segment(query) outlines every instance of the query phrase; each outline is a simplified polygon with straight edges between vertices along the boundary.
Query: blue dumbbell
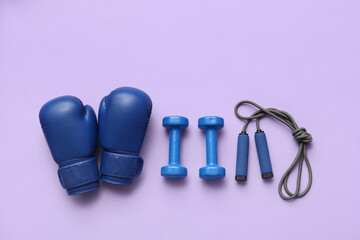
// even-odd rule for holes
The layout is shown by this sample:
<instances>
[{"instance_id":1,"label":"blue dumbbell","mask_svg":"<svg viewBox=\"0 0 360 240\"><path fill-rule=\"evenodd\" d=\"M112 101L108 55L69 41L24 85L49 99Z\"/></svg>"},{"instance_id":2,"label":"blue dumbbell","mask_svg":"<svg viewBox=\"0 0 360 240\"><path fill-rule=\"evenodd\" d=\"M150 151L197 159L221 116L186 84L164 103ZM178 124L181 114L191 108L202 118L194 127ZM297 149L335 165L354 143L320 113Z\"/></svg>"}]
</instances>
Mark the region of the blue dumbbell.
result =
<instances>
[{"instance_id":1,"label":"blue dumbbell","mask_svg":"<svg viewBox=\"0 0 360 240\"><path fill-rule=\"evenodd\" d=\"M180 150L181 134L181 130L187 127L189 123L187 117L177 116L170 116L163 118L163 126L169 129L169 165L165 166L161 168L161 175L168 178L183 178L187 176L187 169L180 165Z\"/></svg>"},{"instance_id":2,"label":"blue dumbbell","mask_svg":"<svg viewBox=\"0 0 360 240\"><path fill-rule=\"evenodd\" d=\"M217 130L223 128L224 124L224 119L220 117L212 116L206 116L208 117L203 117L198 120L198 127L201 129L206 131L206 152L207 166L200 168L199 172L200 178L208 180L213 180L220 179L225 177L225 168L217 165Z\"/></svg>"}]
</instances>

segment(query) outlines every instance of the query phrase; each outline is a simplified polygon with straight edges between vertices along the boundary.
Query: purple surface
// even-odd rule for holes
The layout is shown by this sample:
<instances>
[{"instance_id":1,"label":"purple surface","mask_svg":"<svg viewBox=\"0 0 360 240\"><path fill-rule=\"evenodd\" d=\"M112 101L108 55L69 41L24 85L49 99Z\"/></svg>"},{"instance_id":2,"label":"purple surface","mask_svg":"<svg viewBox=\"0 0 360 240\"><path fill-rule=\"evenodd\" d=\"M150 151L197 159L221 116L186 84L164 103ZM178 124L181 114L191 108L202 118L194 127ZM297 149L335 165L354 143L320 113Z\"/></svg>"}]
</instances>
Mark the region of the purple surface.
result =
<instances>
[{"instance_id":1,"label":"purple surface","mask_svg":"<svg viewBox=\"0 0 360 240\"><path fill-rule=\"evenodd\" d=\"M359 129L360 29L359 0L315 1L157 1L54 1L44 0L22 1L0 0L0 105L1 109L0 212L0 239L256 239L360 239L359 222L360 218ZM45 102L55 97L66 94L75 95L97 110L102 97L121 85L137 87L150 94L154 105L152 118L141 154L145 161L143 173L131 187L120 187L102 183L99 190L82 196L69 197L60 185L57 176L57 165L53 162L39 124L38 111ZM261 180L253 136L255 125L250 126L250 152L248 181L244 186L234 182L237 135L243 124L232 114L235 102L249 98L265 107L275 107L290 112L301 127L305 126L315 139L308 152L313 167L314 181L311 191L305 198L291 202L285 202L278 196L277 188L280 178L296 154L297 145L287 128L272 119L263 120L262 127L267 134L275 178L270 184ZM198 169L205 164L205 137L197 127L197 119L205 115L219 115L225 118L225 127L219 137L219 163L228 170L224 181L207 183L198 178ZM169 182L160 176L160 168L168 162L168 134L161 124L163 117L172 114L185 115L191 123L182 140L182 164L188 168L189 174L185 181Z\"/></svg>"}]
</instances>

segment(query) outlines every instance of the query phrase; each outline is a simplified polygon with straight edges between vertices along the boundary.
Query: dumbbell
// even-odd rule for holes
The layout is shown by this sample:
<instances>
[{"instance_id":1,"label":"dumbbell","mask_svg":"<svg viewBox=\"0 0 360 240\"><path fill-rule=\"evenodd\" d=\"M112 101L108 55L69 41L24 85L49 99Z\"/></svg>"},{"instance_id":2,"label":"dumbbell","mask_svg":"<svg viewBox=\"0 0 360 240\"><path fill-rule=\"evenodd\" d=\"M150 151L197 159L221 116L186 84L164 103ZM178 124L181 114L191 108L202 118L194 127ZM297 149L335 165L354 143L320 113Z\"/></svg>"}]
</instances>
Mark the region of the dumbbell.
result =
<instances>
[{"instance_id":1,"label":"dumbbell","mask_svg":"<svg viewBox=\"0 0 360 240\"><path fill-rule=\"evenodd\" d=\"M213 180L220 179L225 177L225 168L217 165L217 130L223 128L224 124L224 119L220 117L214 116L207 116L205 117L199 118L198 123L199 128L206 131L206 153L207 165L199 169L200 178L208 180Z\"/></svg>"},{"instance_id":2,"label":"dumbbell","mask_svg":"<svg viewBox=\"0 0 360 240\"><path fill-rule=\"evenodd\" d=\"M169 164L161 168L161 175L167 178L183 178L187 176L187 169L180 165L180 150L181 134L181 130L187 127L189 123L187 117L177 116L169 116L164 118L163 119L163 126L169 129Z\"/></svg>"}]
</instances>

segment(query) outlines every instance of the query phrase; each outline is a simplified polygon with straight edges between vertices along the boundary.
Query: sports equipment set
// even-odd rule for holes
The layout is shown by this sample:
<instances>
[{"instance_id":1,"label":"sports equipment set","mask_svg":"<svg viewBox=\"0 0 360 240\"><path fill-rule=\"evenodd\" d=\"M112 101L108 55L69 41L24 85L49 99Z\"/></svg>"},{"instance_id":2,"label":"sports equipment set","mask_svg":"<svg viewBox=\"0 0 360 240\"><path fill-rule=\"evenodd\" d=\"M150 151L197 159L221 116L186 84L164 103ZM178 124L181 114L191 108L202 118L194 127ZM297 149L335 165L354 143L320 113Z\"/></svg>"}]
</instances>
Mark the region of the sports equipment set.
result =
<instances>
[{"instance_id":1,"label":"sports equipment set","mask_svg":"<svg viewBox=\"0 0 360 240\"><path fill-rule=\"evenodd\" d=\"M100 179L111 184L130 185L135 177L140 176L143 166L143 160L139 155L151 115L152 107L152 101L146 93L138 89L129 87L121 87L113 91L101 101L98 114L98 123L93 108L88 105L84 105L78 98L71 96L64 96L56 98L44 104L39 113L40 124L55 162L59 165L58 174L61 186L66 189L69 195L75 195L98 189ZM237 117L246 122L238 138L235 181L246 181L247 177L249 142L249 137L246 131L247 127L252 120L256 120L257 130L255 134L255 139L262 179L268 179L273 177L271 162L265 133L260 129L260 119L268 115L287 125L292 131L295 138L299 143L299 152L292 163L281 179L278 190L281 197L286 200L302 197L310 190L312 182L312 172L305 146L313 140L311 136L304 127L300 129L289 113L272 108L264 108L250 101L242 101L237 103L234 110ZM206 116L198 119L198 127L206 132L206 166L199 169L199 177L206 180L217 180L225 177L225 169L217 164L217 133L224 125L224 119L217 116ZM169 129L169 164L161 168L161 176L168 178L180 179L187 176L187 168L180 165L180 154L181 130L188 127L189 122L187 118L182 116L168 116L163 119L163 126ZM260 109L248 117L243 116L238 113L238 108L243 104L250 104ZM288 187L288 179L290 174L297 164L298 172L296 188L294 192L290 191ZM304 161L307 167L309 180L304 192L300 192L301 175ZM102 152L99 174L95 153L97 148L98 137Z\"/></svg>"}]
</instances>

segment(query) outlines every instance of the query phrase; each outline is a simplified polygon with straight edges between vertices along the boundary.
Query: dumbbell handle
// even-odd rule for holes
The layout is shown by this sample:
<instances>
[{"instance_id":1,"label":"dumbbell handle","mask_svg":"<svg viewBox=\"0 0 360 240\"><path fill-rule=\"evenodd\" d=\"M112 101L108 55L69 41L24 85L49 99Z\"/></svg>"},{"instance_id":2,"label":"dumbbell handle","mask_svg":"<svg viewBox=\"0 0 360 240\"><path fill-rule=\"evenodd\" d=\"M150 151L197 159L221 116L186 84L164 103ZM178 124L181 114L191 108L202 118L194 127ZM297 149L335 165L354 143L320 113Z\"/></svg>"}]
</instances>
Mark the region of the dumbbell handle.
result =
<instances>
[{"instance_id":1,"label":"dumbbell handle","mask_svg":"<svg viewBox=\"0 0 360 240\"><path fill-rule=\"evenodd\" d=\"M208 128L210 129L206 129L206 151L207 161L207 165L217 165L217 131L216 129Z\"/></svg>"},{"instance_id":2,"label":"dumbbell handle","mask_svg":"<svg viewBox=\"0 0 360 240\"><path fill-rule=\"evenodd\" d=\"M175 128L170 128L169 133L169 164L179 164L180 162L180 148L181 134L181 130L178 128L173 127Z\"/></svg>"}]
</instances>

